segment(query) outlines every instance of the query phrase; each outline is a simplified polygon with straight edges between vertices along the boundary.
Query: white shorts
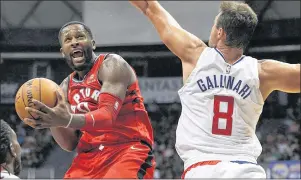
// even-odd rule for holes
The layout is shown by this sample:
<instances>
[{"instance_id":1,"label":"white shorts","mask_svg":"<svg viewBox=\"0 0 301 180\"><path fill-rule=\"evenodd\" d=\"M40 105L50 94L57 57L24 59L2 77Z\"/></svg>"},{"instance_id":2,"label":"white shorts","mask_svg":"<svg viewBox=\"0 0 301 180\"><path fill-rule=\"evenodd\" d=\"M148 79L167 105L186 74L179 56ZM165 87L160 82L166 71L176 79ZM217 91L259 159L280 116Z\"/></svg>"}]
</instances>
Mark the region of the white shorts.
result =
<instances>
[{"instance_id":1,"label":"white shorts","mask_svg":"<svg viewBox=\"0 0 301 180\"><path fill-rule=\"evenodd\" d=\"M222 161L214 165L201 165L194 167L190 169L186 172L185 173L183 178L185 179L194 178L266 178L266 174L264 169L259 165L250 163L240 163L232 162Z\"/></svg>"}]
</instances>

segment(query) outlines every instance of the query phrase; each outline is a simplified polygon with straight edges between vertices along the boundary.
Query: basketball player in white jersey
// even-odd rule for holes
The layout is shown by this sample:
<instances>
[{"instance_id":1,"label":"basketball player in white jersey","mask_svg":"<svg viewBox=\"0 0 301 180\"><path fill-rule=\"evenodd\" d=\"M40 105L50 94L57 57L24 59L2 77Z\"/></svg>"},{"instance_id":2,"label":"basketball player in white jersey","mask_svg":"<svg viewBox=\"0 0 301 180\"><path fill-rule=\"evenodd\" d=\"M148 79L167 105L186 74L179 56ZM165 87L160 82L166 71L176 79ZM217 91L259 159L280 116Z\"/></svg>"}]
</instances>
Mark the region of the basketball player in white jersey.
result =
<instances>
[{"instance_id":1,"label":"basketball player in white jersey","mask_svg":"<svg viewBox=\"0 0 301 180\"><path fill-rule=\"evenodd\" d=\"M17 137L15 132L14 131L4 120L0 120L0 166L0 179L8 179L6 178L20 179L16 176L20 173L21 169L21 148L19 142L17 141Z\"/></svg>"},{"instance_id":2,"label":"basketball player in white jersey","mask_svg":"<svg viewBox=\"0 0 301 180\"><path fill-rule=\"evenodd\" d=\"M182 62L184 86L179 91L182 107L182 111L179 121L176 134L176 150L184 162L184 170L182 178L265 178L266 174L263 168L257 164L257 159L262 150L260 143L255 134L256 125L262 110L265 100L272 91L277 90L289 93L300 93L300 64L290 64L279 62L275 60L265 60L259 61L254 58L243 55L244 49L248 44L256 27L258 21L255 13L247 4L239 2L221 2L220 11L215 20L209 40L209 47L197 37L183 29L169 13L157 1L131 1L131 3L145 14L154 25L164 43ZM195 23L201 24L196 17Z\"/></svg>"}]
</instances>

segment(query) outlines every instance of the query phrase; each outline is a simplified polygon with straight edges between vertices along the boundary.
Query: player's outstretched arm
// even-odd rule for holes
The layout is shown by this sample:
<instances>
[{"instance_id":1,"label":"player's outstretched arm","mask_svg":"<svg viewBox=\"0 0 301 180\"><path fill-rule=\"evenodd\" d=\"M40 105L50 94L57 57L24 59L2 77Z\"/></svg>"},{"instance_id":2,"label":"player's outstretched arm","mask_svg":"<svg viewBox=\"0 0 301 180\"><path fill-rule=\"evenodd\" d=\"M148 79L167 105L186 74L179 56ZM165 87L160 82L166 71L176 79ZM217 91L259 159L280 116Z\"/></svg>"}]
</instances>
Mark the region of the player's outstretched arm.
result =
<instances>
[{"instance_id":1,"label":"player's outstretched arm","mask_svg":"<svg viewBox=\"0 0 301 180\"><path fill-rule=\"evenodd\" d=\"M190 33L183 29L171 15L156 1L130 1L131 4L143 12L151 21L159 34L161 39L168 48L177 56L181 59L182 63L187 63L195 65L201 53L206 46L206 44L194 35Z\"/></svg>"},{"instance_id":2,"label":"player's outstretched arm","mask_svg":"<svg viewBox=\"0 0 301 180\"><path fill-rule=\"evenodd\" d=\"M61 148L67 151L73 151L76 147L78 143L78 138L79 140L78 134L77 134L75 129L69 128L57 127L53 127L51 128L50 129L52 134L55 140L59 145ZM66 78L61 84L60 86L63 91L65 97L67 98L68 80L68 78ZM69 104L67 101L66 104Z\"/></svg>"},{"instance_id":3,"label":"player's outstretched arm","mask_svg":"<svg viewBox=\"0 0 301 180\"><path fill-rule=\"evenodd\" d=\"M300 93L300 64L290 64L277 61L273 60L264 60L259 63L259 66L260 89L262 93L264 99L266 99L271 92L275 90L277 90L289 93Z\"/></svg>"}]
</instances>

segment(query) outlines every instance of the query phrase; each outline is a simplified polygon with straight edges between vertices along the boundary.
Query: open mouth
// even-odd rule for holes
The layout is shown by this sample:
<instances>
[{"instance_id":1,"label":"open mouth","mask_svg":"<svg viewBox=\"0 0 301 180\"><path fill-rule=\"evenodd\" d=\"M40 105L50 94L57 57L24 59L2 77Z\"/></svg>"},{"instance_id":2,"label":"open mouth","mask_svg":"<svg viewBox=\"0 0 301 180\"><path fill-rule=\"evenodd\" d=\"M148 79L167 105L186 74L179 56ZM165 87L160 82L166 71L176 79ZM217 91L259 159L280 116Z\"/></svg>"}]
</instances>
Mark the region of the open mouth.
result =
<instances>
[{"instance_id":1,"label":"open mouth","mask_svg":"<svg viewBox=\"0 0 301 180\"><path fill-rule=\"evenodd\" d=\"M75 58L83 57L83 52L80 50L76 50L72 52L72 57Z\"/></svg>"}]
</instances>

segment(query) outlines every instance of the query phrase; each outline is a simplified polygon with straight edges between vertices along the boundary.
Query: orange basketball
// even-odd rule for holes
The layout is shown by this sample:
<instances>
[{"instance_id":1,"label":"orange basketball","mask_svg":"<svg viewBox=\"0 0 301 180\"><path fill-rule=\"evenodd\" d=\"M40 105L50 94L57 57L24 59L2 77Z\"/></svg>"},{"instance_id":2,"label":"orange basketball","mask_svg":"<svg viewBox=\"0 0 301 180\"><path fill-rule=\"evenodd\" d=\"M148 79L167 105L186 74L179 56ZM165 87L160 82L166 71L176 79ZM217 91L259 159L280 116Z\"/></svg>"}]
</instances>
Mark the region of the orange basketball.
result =
<instances>
[{"instance_id":1,"label":"orange basketball","mask_svg":"<svg viewBox=\"0 0 301 180\"><path fill-rule=\"evenodd\" d=\"M54 82L48 79L44 78L35 78L26 82L21 86L17 92L15 99L15 109L18 115L21 120L24 120L24 118L30 118L35 119L39 117L33 113L29 114L25 109L25 107L34 107L34 104L32 103L32 99L35 99L42 102L49 107L53 107L57 104L57 99L56 90L60 90L59 86Z\"/></svg>"}]
</instances>

